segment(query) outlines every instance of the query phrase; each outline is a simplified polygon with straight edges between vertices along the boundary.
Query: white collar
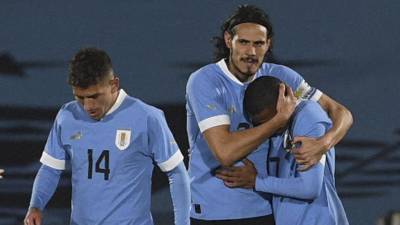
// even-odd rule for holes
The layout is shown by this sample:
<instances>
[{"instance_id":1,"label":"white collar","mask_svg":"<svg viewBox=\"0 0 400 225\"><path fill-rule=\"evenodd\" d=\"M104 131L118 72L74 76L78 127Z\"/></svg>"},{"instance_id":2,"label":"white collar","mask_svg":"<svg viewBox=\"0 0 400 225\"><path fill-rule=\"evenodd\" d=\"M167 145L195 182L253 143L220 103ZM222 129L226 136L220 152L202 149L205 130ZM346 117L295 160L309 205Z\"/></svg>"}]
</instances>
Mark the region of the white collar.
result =
<instances>
[{"instance_id":1,"label":"white collar","mask_svg":"<svg viewBox=\"0 0 400 225\"><path fill-rule=\"evenodd\" d=\"M244 82L244 83L237 79L237 77L231 73L226 64L225 59L221 59L217 64L226 76L236 83L243 86L245 84L247 84L255 80L256 76L257 75L253 75L249 80L250 81Z\"/></svg>"},{"instance_id":2,"label":"white collar","mask_svg":"<svg viewBox=\"0 0 400 225\"><path fill-rule=\"evenodd\" d=\"M118 95L118 96L114 104L113 105L108 111L105 115L108 115L112 113L119 108L123 101L127 95L127 93L122 89L120 89Z\"/></svg>"}]
</instances>

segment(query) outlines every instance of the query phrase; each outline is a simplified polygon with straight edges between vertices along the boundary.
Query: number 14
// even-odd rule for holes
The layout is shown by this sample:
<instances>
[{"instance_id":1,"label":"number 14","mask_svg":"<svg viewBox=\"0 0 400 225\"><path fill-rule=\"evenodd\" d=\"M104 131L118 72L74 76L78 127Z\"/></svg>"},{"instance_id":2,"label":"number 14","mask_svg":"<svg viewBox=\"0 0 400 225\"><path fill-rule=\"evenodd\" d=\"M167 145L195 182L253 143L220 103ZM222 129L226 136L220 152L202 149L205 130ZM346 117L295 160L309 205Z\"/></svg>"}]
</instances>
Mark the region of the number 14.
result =
<instances>
[{"instance_id":1,"label":"number 14","mask_svg":"<svg viewBox=\"0 0 400 225\"><path fill-rule=\"evenodd\" d=\"M95 172L104 174L104 180L109 180L110 169L109 168L109 150L104 150L96 161L96 165ZM93 171L93 151L92 149L88 149L88 179L92 179ZM101 168L100 165L103 160L104 160L104 168Z\"/></svg>"}]
</instances>

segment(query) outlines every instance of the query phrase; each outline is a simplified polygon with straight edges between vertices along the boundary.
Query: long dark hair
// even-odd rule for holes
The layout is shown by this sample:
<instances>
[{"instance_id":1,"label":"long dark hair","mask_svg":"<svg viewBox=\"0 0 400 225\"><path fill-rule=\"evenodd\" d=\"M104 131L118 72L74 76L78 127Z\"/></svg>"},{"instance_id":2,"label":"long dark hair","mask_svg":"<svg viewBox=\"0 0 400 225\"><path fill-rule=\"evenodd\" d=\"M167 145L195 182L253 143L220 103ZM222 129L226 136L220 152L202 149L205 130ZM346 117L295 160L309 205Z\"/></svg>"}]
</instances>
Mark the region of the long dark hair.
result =
<instances>
[{"instance_id":1,"label":"long dark hair","mask_svg":"<svg viewBox=\"0 0 400 225\"><path fill-rule=\"evenodd\" d=\"M234 27L239 24L244 23L253 23L258 24L264 26L267 30L267 37L268 39L272 38L273 34L273 30L272 25L267 14L261 9L253 5L239 5L235 12L223 23L220 29L221 31L221 36L216 36L211 39L214 44L215 48L214 53L214 58L216 62L224 58L229 58L229 49L226 45L224 39L224 34L227 30L232 36L236 33ZM272 46L270 46L268 52L270 52Z\"/></svg>"}]
</instances>

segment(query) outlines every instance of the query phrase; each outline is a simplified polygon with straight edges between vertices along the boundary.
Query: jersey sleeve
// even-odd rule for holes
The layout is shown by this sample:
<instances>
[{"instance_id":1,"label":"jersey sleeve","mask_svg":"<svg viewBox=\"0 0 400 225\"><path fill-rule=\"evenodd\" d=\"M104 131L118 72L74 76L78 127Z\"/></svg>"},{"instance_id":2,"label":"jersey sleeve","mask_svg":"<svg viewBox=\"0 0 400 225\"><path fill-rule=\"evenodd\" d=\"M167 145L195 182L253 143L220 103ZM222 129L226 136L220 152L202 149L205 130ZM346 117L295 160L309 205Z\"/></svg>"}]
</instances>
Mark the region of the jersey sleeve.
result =
<instances>
[{"instance_id":1,"label":"jersey sleeve","mask_svg":"<svg viewBox=\"0 0 400 225\"><path fill-rule=\"evenodd\" d=\"M35 178L33 186L30 204L30 208L33 207L43 210L54 193L57 187L62 171L58 170L42 165L39 170Z\"/></svg>"},{"instance_id":2,"label":"jersey sleeve","mask_svg":"<svg viewBox=\"0 0 400 225\"><path fill-rule=\"evenodd\" d=\"M218 82L212 79L206 74L193 74L189 80L187 85L187 89L186 98L190 112L194 114L201 132L213 127L221 125L230 125L230 119L228 111L225 103L222 96L224 93L223 87L218 87Z\"/></svg>"},{"instance_id":3,"label":"jersey sleeve","mask_svg":"<svg viewBox=\"0 0 400 225\"><path fill-rule=\"evenodd\" d=\"M171 171L173 169L183 160L183 156L169 128L162 112L157 112L148 117L148 143L150 152L154 160L162 171L165 172Z\"/></svg>"},{"instance_id":4,"label":"jersey sleeve","mask_svg":"<svg viewBox=\"0 0 400 225\"><path fill-rule=\"evenodd\" d=\"M324 177L324 173L327 156L324 154L319 162L307 171L299 172L295 169L295 176L287 178L267 177L256 177L256 190L267 192L278 195L295 198L306 199L314 199L318 197L321 191ZM297 120L293 131L293 136L304 136L317 138L323 136L327 131L329 124L322 119L326 116L321 117L318 113L323 113L322 110L311 111L314 107L308 107L301 119ZM298 166L293 159L293 161L295 168L299 167Z\"/></svg>"},{"instance_id":5,"label":"jersey sleeve","mask_svg":"<svg viewBox=\"0 0 400 225\"><path fill-rule=\"evenodd\" d=\"M67 159L68 161L68 156L63 146L61 138L61 129L60 122L62 119L62 109L58 114L56 118L46 142L45 147L40 160L41 163L54 169L61 170L65 170L65 163Z\"/></svg>"},{"instance_id":6,"label":"jersey sleeve","mask_svg":"<svg viewBox=\"0 0 400 225\"><path fill-rule=\"evenodd\" d=\"M319 90L309 85L300 74L288 67L281 65L274 67L271 71L271 75L276 77L281 80L286 84L290 86L294 92L295 96L302 99L307 100L305 99L316 101L316 102L319 100L323 93Z\"/></svg>"},{"instance_id":7,"label":"jersey sleeve","mask_svg":"<svg viewBox=\"0 0 400 225\"><path fill-rule=\"evenodd\" d=\"M174 211L175 225L185 225L190 224L190 210L191 206L190 195L190 180L185 166L182 161L177 167L167 173L169 181L170 187L170 191L173 204Z\"/></svg>"},{"instance_id":8,"label":"jersey sleeve","mask_svg":"<svg viewBox=\"0 0 400 225\"><path fill-rule=\"evenodd\" d=\"M302 199L314 199L318 197L322 188L322 185L325 167L326 155L323 155L319 163L318 163L308 170L303 172L295 172L297 173L295 177L285 178L281 178L269 176L257 176L256 181L256 190L270 193L276 195ZM315 134L323 134L325 130L322 124L319 124L312 132Z\"/></svg>"}]
</instances>

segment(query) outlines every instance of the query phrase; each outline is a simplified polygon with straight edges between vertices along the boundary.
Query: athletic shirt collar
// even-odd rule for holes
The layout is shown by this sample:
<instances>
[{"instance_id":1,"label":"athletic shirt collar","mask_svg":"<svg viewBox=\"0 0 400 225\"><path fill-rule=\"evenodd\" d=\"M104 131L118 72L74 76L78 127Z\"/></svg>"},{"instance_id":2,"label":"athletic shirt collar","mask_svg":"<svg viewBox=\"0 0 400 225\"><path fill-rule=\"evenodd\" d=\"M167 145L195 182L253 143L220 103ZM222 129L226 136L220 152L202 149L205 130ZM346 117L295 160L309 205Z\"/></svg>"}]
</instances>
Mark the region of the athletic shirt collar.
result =
<instances>
[{"instance_id":1,"label":"athletic shirt collar","mask_svg":"<svg viewBox=\"0 0 400 225\"><path fill-rule=\"evenodd\" d=\"M226 76L234 82L242 86L246 84L248 84L256 79L256 74L251 77L248 82L242 82L236 78L236 76L232 74L229 70L227 65L225 61L225 59L221 59L217 64L224 74Z\"/></svg>"},{"instance_id":2,"label":"athletic shirt collar","mask_svg":"<svg viewBox=\"0 0 400 225\"><path fill-rule=\"evenodd\" d=\"M108 111L105 115L108 115L112 113L118 109L127 95L127 93L122 89L120 89L118 95L118 96L114 104L113 105Z\"/></svg>"}]
</instances>

